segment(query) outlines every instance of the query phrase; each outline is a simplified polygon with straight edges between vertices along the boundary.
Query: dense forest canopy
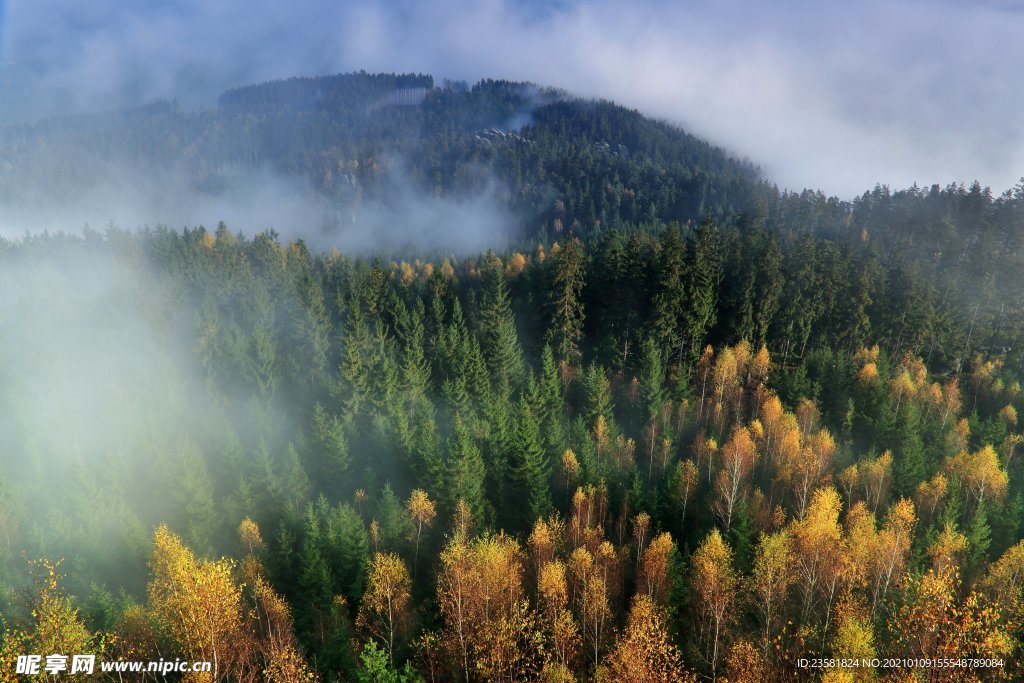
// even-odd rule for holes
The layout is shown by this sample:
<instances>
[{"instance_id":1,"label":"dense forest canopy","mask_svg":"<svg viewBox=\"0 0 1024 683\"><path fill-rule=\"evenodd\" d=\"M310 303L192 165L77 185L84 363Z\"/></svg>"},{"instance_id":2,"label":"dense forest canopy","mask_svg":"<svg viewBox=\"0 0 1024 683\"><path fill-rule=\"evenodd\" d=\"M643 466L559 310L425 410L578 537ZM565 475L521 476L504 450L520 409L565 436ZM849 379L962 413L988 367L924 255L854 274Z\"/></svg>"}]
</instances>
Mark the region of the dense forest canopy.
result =
<instances>
[{"instance_id":1,"label":"dense forest canopy","mask_svg":"<svg viewBox=\"0 0 1024 683\"><path fill-rule=\"evenodd\" d=\"M937 680L1018 680L1024 625L1024 477L1020 447L1024 184L997 196L979 184L870 190L848 202L813 191L781 192L754 168L676 128L614 105L527 84L494 81L436 84L430 76L358 74L274 82L228 91L211 110L185 111L172 104L0 129L0 218L35 216L47 204L76 208L109 197L103 184L138 177L177 200L227 207L254 173L316 207L314 222L279 233L264 224L37 232L0 240L0 359L0 681L21 653L94 652L106 658L217 660L214 678L226 680L628 680L906 680L907 670L799 669L800 658L974 658L1004 665L942 670Z\"/></svg>"}]
</instances>

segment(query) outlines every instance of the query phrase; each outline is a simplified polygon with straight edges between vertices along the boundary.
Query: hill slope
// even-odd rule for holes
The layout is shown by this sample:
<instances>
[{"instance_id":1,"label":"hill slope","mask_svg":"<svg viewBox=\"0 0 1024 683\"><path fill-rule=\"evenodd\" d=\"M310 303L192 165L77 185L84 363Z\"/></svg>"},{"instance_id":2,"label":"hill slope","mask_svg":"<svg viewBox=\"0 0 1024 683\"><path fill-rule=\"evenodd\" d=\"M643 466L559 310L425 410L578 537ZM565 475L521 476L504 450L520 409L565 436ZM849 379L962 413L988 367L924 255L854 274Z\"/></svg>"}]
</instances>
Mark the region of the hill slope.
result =
<instances>
[{"instance_id":1,"label":"hill slope","mask_svg":"<svg viewBox=\"0 0 1024 683\"><path fill-rule=\"evenodd\" d=\"M365 202L396 203L395 190L411 189L438 197L464 199L484 192L497 195L516 217L516 235L533 238L572 229L585 234L598 225L697 219L707 208L723 215L737 210L757 180L756 170L676 128L610 103L584 101L528 84L486 80L472 87L449 83L439 88L429 75L369 75L361 73L318 78L299 78L240 88L224 93L215 109L188 113L163 102L135 110L7 128L0 133L0 205L30 211L41 204L80 202L108 182L140 187L139 178L199 193L201 199L227 197L248 171L260 169L295 181L332 209L317 228L338 229L358 221ZM174 220L158 210L146 222Z\"/></svg>"}]
</instances>

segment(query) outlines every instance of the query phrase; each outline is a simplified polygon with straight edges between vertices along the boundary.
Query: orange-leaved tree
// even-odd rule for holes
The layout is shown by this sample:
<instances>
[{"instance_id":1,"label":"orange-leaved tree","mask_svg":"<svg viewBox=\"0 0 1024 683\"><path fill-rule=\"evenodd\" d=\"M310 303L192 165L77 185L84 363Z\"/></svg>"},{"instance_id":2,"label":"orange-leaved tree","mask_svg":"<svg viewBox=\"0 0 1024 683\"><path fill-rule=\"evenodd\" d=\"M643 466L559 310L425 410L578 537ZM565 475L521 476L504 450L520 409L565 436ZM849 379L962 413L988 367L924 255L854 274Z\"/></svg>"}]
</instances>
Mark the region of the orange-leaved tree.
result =
<instances>
[{"instance_id":1,"label":"orange-leaved tree","mask_svg":"<svg viewBox=\"0 0 1024 683\"><path fill-rule=\"evenodd\" d=\"M699 638L703 646L703 653L714 677L717 671L723 636L735 613L738 582L734 568L732 551L722 537L717 528L711 531L692 556L692 589L698 621Z\"/></svg>"},{"instance_id":2,"label":"orange-leaved tree","mask_svg":"<svg viewBox=\"0 0 1024 683\"><path fill-rule=\"evenodd\" d=\"M60 588L61 575L59 571L60 562L53 562L43 559L29 562L35 585L31 598L32 623L25 629L8 628L6 623L0 618L0 626L4 627L0 645L0 682L7 683L22 680L22 676L15 674L17 657L24 655L37 654L44 656L54 654L102 655L111 643L108 635L90 632L83 622L71 600ZM69 677L71 667L69 658L67 671L61 675L62 680L78 681L88 680L92 677L81 672Z\"/></svg>"},{"instance_id":3,"label":"orange-leaved tree","mask_svg":"<svg viewBox=\"0 0 1024 683\"><path fill-rule=\"evenodd\" d=\"M678 683L687 679L678 648L669 641L667 617L665 610L657 605L648 595L638 594L633 600L625 628L607 659L607 665L611 675L610 680L626 683Z\"/></svg>"},{"instance_id":4,"label":"orange-leaved tree","mask_svg":"<svg viewBox=\"0 0 1024 683\"><path fill-rule=\"evenodd\" d=\"M377 552L374 556L369 568L367 588L357 618L357 625L382 642L387 648L389 661L393 663L396 637L405 631L409 616L409 603L411 596L411 580L404 561L397 554Z\"/></svg>"},{"instance_id":5,"label":"orange-leaved tree","mask_svg":"<svg viewBox=\"0 0 1024 683\"><path fill-rule=\"evenodd\" d=\"M212 680L227 678L235 680L249 679L252 674L252 660L255 644L251 634L244 627L244 613L241 588L233 577L234 563L225 559L215 561L198 559L164 524L155 531L154 549L149 562L153 577L148 586L149 608L160 630L171 637L183 658L212 662Z\"/></svg>"}]
</instances>

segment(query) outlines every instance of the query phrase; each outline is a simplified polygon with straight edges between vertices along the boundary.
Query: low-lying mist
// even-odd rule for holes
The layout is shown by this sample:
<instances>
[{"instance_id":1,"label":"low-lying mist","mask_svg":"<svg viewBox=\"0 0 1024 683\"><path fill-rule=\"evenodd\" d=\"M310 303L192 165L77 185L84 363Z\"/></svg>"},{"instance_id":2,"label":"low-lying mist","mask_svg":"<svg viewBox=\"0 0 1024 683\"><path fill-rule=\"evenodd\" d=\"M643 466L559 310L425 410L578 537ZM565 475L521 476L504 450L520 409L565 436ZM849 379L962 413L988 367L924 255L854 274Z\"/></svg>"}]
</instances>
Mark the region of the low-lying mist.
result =
<instances>
[{"instance_id":1,"label":"low-lying mist","mask_svg":"<svg viewBox=\"0 0 1024 683\"><path fill-rule=\"evenodd\" d=\"M118 250L115 234L108 241L93 233L86 238L30 236L0 248L0 378L0 518L7 547L0 546L0 559L7 568L19 555L67 558L73 568L98 570L99 575L128 580L138 566L120 567L116 564L127 557L139 563L154 519L180 507L182 470L176 466L190 442L197 442L214 407L207 399L200 368L186 340L187 318L139 252Z\"/></svg>"},{"instance_id":2,"label":"low-lying mist","mask_svg":"<svg viewBox=\"0 0 1024 683\"><path fill-rule=\"evenodd\" d=\"M417 186L406 174L399 159L390 160L381 183L387 190L367 199L354 183L345 199L331 199L320 192L303 176L288 176L266 167L224 169L199 185L187 170L125 168L95 162L90 180L56 201L44 187L18 193L17 202L0 203L0 236L8 238L43 232L79 232L85 225L98 230L111 225L131 231L144 226L166 225L177 229L202 225L212 228L223 222L231 229L248 235L272 229L288 240L302 239L318 252L336 248L347 253L365 254L409 250L465 255L503 246L511 238L518 223L501 199L507 193L495 179L484 180L482 191L463 197L441 196Z\"/></svg>"}]
</instances>

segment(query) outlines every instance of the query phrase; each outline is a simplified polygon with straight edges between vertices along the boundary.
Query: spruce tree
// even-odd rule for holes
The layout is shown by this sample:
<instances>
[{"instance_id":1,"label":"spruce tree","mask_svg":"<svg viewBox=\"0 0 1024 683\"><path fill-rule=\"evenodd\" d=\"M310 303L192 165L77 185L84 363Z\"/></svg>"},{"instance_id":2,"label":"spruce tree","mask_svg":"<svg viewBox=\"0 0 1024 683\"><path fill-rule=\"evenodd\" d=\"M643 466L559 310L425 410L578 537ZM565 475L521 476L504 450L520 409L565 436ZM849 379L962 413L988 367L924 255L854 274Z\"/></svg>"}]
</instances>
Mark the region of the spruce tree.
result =
<instances>
[{"instance_id":1,"label":"spruce tree","mask_svg":"<svg viewBox=\"0 0 1024 683\"><path fill-rule=\"evenodd\" d=\"M758 275L756 289L757 304L754 309L754 333L753 346L757 347L768 343L770 329L781 302L785 282L782 267L782 253L777 241L773 238L769 238L765 247L758 255Z\"/></svg>"},{"instance_id":2,"label":"spruce tree","mask_svg":"<svg viewBox=\"0 0 1024 683\"><path fill-rule=\"evenodd\" d=\"M406 522L401 503L395 493L389 481L384 487L378 500L376 518L379 524L381 534L382 550L388 550L395 551L399 550L406 536Z\"/></svg>"},{"instance_id":3,"label":"spruce tree","mask_svg":"<svg viewBox=\"0 0 1024 683\"><path fill-rule=\"evenodd\" d=\"M309 500L312 492L312 484L302 464L297 451L293 443L289 442L286 446L284 456L281 462L281 468L280 477L286 510L294 514L299 512Z\"/></svg>"},{"instance_id":4,"label":"spruce tree","mask_svg":"<svg viewBox=\"0 0 1024 683\"><path fill-rule=\"evenodd\" d=\"M486 468L480 450L474 442L463 420L457 416L452 433L448 440L448 473L445 500L449 510L453 512L459 500L464 500L476 521L481 524L490 518L488 501L486 497Z\"/></svg>"},{"instance_id":5,"label":"spruce tree","mask_svg":"<svg viewBox=\"0 0 1024 683\"><path fill-rule=\"evenodd\" d=\"M547 333L547 338L560 362L577 365L581 358L580 344L583 334L584 311L581 296L584 284L585 272L585 253L581 244L576 239L569 239L563 244L554 257L548 294L549 327Z\"/></svg>"},{"instance_id":6,"label":"spruce tree","mask_svg":"<svg viewBox=\"0 0 1024 683\"><path fill-rule=\"evenodd\" d=\"M651 334L660 351L670 357L677 356L682 330L682 317L686 301L684 284L685 280L684 244L677 229L669 229L663 235L658 256L655 288L652 303L652 319L650 324Z\"/></svg>"},{"instance_id":7,"label":"spruce tree","mask_svg":"<svg viewBox=\"0 0 1024 683\"><path fill-rule=\"evenodd\" d=\"M355 420L373 399L372 369L374 364L373 355L373 342L365 315L357 298L353 299L350 306L344 333L342 354L338 380L335 387L335 395L340 398L345 408L344 414L349 421Z\"/></svg>"},{"instance_id":8,"label":"spruce tree","mask_svg":"<svg viewBox=\"0 0 1024 683\"><path fill-rule=\"evenodd\" d=\"M968 544L967 569L972 571L978 568L986 556L992 539L991 528L988 521L988 511L987 506L983 501L977 508L966 530Z\"/></svg>"},{"instance_id":9,"label":"spruce tree","mask_svg":"<svg viewBox=\"0 0 1024 683\"><path fill-rule=\"evenodd\" d=\"M664 387L664 381L665 375L661 351L653 338L649 338L644 342L642 350L642 359L639 378L640 386L640 396L644 413L643 417L645 422L650 422L659 416L667 396Z\"/></svg>"},{"instance_id":10,"label":"spruce tree","mask_svg":"<svg viewBox=\"0 0 1024 683\"><path fill-rule=\"evenodd\" d=\"M720 249L720 236L715 220L709 213L699 225L689 247L689 256L686 273L687 289L687 305L684 311L685 328L689 341L691 357L695 358L700 349L707 334L716 323L719 293L722 276L722 265Z\"/></svg>"},{"instance_id":11,"label":"spruce tree","mask_svg":"<svg viewBox=\"0 0 1024 683\"><path fill-rule=\"evenodd\" d=\"M565 448L565 424L564 415L565 407L562 384L550 345L544 344L541 355L541 372L538 382L538 391L540 395L540 416L543 426L543 435L549 455L553 458L561 455Z\"/></svg>"},{"instance_id":12,"label":"spruce tree","mask_svg":"<svg viewBox=\"0 0 1024 683\"><path fill-rule=\"evenodd\" d=\"M369 538L364 521L352 506L346 503L322 512L326 518L324 537L325 554L327 558L339 592L343 594L351 605L356 603L365 589L366 576L369 559Z\"/></svg>"},{"instance_id":13,"label":"spruce tree","mask_svg":"<svg viewBox=\"0 0 1024 683\"><path fill-rule=\"evenodd\" d=\"M544 448L539 429L538 422L525 399L521 399L517 408L515 448L518 456L519 479L523 484L528 506L523 506L522 511L527 514L523 528L530 528L533 522L548 515L552 508L550 488L551 484L552 463Z\"/></svg>"},{"instance_id":14,"label":"spruce tree","mask_svg":"<svg viewBox=\"0 0 1024 683\"><path fill-rule=\"evenodd\" d=\"M331 488L340 485L349 463L349 454L342 421L338 417L329 414L320 403L315 403L310 426L313 449L313 472L318 475L317 480L321 486Z\"/></svg>"},{"instance_id":15,"label":"spruce tree","mask_svg":"<svg viewBox=\"0 0 1024 683\"><path fill-rule=\"evenodd\" d=\"M176 509L182 517L182 526L185 530L184 538L189 545L201 552L207 552L217 517L214 499L214 489L205 457L198 447L190 443L182 450L179 481L174 488Z\"/></svg>"},{"instance_id":16,"label":"spruce tree","mask_svg":"<svg viewBox=\"0 0 1024 683\"><path fill-rule=\"evenodd\" d=\"M515 508L512 498L514 481L516 477L515 466L516 452L518 441L515 407L506 397L493 391L485 400L482 407L484 422L483 457L487 473L486 488L488 497L494 504L499 515L497 520L500 526L510 521L504 513Z\"/></svg>"},{"instance_id":17,"label":"spruce tree","mask_svg":"<svg viewBox=\"0 0 1024 683\"><path fill-rule=\"evenodd\" d=\"M408 316L406 324L400 327L399 332L402 342L401 384L407 400L411 403L415 403L427 396L430 390L430 366L426 358L425 349L424 305L421 299L417 299L416 304Z\"/></svg>"},{"instance_id":18,"label":"spruce tree","mask_svg":"<svg viewBox=\"0 0 1024 683\"><path fill-rule=\"evenodd\" d=\"M643 412L642 419L644 437L647 450L647 481L650 482L653 469L654 453L657 448L660 434L658 428L659 418L667 396L664 386L664 369L662 363L661 352L656 342L650 338L644 342L642 361L640 372L640 398Z\"/></svg>"},{"instance_id":19,"label":"spruce tree","mask_svg":"<svg viewBox=\"0 0 1024 683\"><path fill-rule=\"evenodd\" d=\"M522 379L523 366L522 353L518 339L515 320L510 305L508 289L501 263L491 251L482 259L481 270L483 286L478 328L481 349L486 360L493 388L501 395L508 396Z\"/></svg>"},{"instance_id":20,"label":"spruce tree","mask_svg":"<svg viewBox=\"0 0 1024 683\"><path fill-rule=\"evenodd\" d=\"M920 418L916 406L912 403L907 403L902 408L896 420L896 450L897 454L895 470L896 487L901 496L912 497L918 484L925 478L925 453L920 431Z\"/></svg>"},{"instance_id":21,"label":"spruce tree","mask_svg":"<svg viewBox=\"0 0 1024 683\"><path fill-rule=\"evenodd\" d=\"M592 429L599 417L603 417L607 424L611 426L613 422L613 416L611 390L604 368L592 363L584 372L582 376L584 405L583 416L588 426Z\"/></svg>"},{"instance_id":22,"label":"spruce tree","mask_svg":"<svg viewBox=\"0 0 1024 683\"><path fill-rule=\"evenodd\" d=\"M308 641L313 639L314 635L318 630L317 625L324 610L329 608L333 594L331 578L327 563L324 559L321 548L322 539L320 524L311 504L307 510L307 519L300 553L298 559L298 572L297 591L295 603L296 613L296 624L300 633L305 635Z\"/></svg>"}]
</instances>

